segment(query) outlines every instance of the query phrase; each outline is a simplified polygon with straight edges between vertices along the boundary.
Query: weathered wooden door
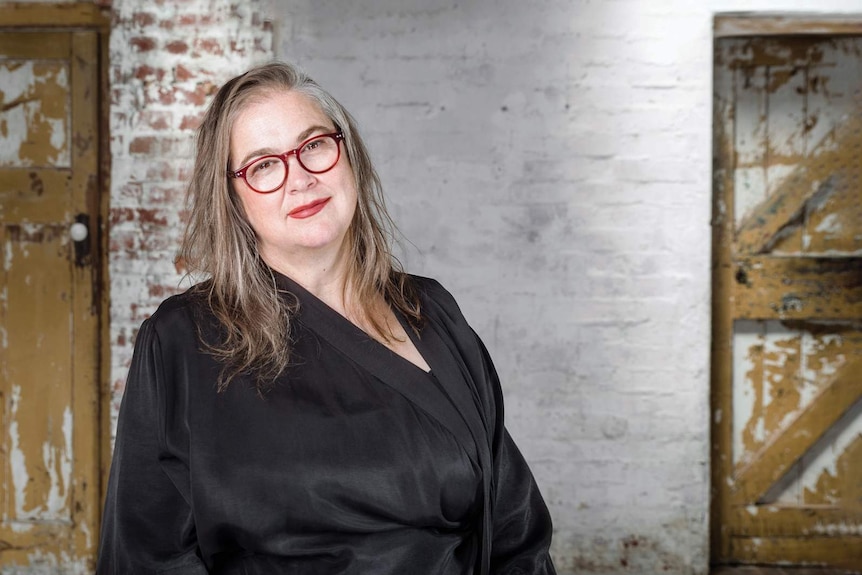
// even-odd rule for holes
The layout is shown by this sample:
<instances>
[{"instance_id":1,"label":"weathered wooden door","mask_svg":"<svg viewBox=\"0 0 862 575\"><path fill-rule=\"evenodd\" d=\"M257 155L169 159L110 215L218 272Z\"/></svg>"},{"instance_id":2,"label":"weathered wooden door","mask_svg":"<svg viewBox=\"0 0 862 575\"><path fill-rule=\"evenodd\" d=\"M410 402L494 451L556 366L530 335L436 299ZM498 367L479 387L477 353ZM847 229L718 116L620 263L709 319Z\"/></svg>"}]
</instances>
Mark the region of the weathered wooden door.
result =
<instances>
[{"instance_id":1,"label":"weathered wooden door","mask_svg":"<svg viewBox=\"0 0 862 575\"><path fill-rule=\"evenodd\" d=\"M0 238L3 262L0 287L0 509L0 570L19 572L93 573L92 557L98 541L99 481L98 274L94 261L97 245L95 224L99 214L99 150L97 112L99 90L97 34L91 31L0 31Z\"/></svg>"},{"instance_id":2,"label":"weathered wooden door","mask_svg":"<svg viewBox=\"0 0 862 575\"><path fill-rule=\"evenodd\" d=\"M717 38L715 46L714 308L713 357L713 559L714 563L818 564L862 571L862 233L862 36L779 35L775 36Z\"/></svg>"}]
</instances>

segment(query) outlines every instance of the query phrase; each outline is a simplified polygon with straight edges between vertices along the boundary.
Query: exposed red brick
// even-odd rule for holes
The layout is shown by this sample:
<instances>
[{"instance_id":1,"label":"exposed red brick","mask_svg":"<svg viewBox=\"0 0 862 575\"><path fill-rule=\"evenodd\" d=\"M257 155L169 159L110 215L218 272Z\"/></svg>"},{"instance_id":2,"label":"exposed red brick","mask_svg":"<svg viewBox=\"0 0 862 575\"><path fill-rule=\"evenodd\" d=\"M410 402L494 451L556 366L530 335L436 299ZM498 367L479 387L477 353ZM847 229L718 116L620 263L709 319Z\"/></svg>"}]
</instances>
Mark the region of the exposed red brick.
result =
<instances>
[{"instance_id":1,"label":"exposed red brick","mask_svg":"<svg viewBox=\"0 0 862 575\"><path fill-rule=\"evenodd\" d=\"M136 25L141 27L150 26L155 23L156 19L154 15L150 13L142 12L138 12L132 15L132 23Z\"/></svg>"},{"instance_id":2,"label":"exposed red brick","mask_svg":"<svg viewBox=\"0 0 862 575\"><path fill-rule=\"evenodd\" d=\"M135 68L133 72L133 77L140 79L144 79L149 76L154 75L154 69L151 67L146 65L142 65Z\"/></svg>"},{"instance_id":3,"label":"exposed red brick","mask_svg":"<svg viewBox=\"0 0 862 575\"><path fill-rule=\"evenodd\" d=\"M135 213L137 220L144 224L153 224L159 226L167 226L167 217L162 210L147 208L135 208Z\"/></svg>"},{"instance_id":4,"label":"exposed red brick","mask_svg":"<svg viewBox=\"0 0 862 575\"><path fill-rule=\"evenodd\" d=\"M175 252L180 240L172 235L149 233L140 236L138 250L146 254L148 260L157 261L161 261L165 259L164 252Z\"/></svg>"},{"instance_id":5,"label":"exposed red brick","mask_svg":"<svg viewBox=\"0 0 862 575\"><path fill-rule=\"evenodd\" d=\"M195 50L214 55L223 55L224 53L220 40L209 38L205 39L200 39L195 42Z\"/></svg>"},{"instance_id":6,"label":"exposed red brick","mask_svg":"<svg viewBox=\"0 0 862 575\"><path fill-rule=\"evenodd\" d=\"M186 163L184 166L180 167L177 171L179 181L189 181L192 176L192 167L190 163Z\"/></svg>"},{"instance_id":7,"label":"exposed red brick","mask_svg":"<svg viewBox=\"0 0 862 575\"><path fill-rule=\"evenodd\" d=\"M152 208L139 208L122 207L110 209L110 223L114 226L124 223L133 222L139 222L145 225L166 226L168 222L168 217L164 210Z\"/></svg>"},{"instance_id":8,"label":"exposed red brick","mask_svg":"<svg viewBox=\"0 0 862 575\"><path fill-rule=\"evenodd\" d=\"M188 52L188 45L186 42L179 40L173 41L167 44L164 48L169 52L175 54L180 54Z\"/></svg>"},{"instance_id":9,"label":"exposed red brick","mask_svg":"<svg viewBox=\"0 0 862 575\"><path fill-rule=\"evenodd\" d=\"M182 90L182 92L187 102L199 106L204 106L210 96L212 96L217 91L218 87L214 84L210 82L199 82L193 91Z\"/></svg>"},{"instance_id":10,"label":"exposed red brick","mask_svg":"<svg viewBox=\"0 0 862 575\"><path fill-rule=\"evenodd\" d=\"M152 153L156 139L154 136L148 136L144 137L137 137L132 140L129 145L129 152L133 154L148 154Z\"/></svg>"},{"instance_id":11,"label":"exposed red brick","mask_svg":"<svg viewBox=\"0 0 862 575\"><path fill-rule=\"evenodd\" d=\"M140 115L140 120L141 124L151 129L158 130L164 130L170 127L173 114L167 111L143 110Z\"/></svg>"},{"instance_id":12,"label":"exposed red brick","mask_svg":"<svg viewBox=\"0 0 862 575\"><path fill-rule=\"evenodd\" d=\"M197 130L201 123L203 116L204 111L197 115L188 115L184 116L180 124L180 130Z\"/></svg>"},{"instance_id":13,"label":"exposed red brick","mask_svg":"<svg viewBox=\"0 0 862 575\"><path fill-rule=\"evenodd\" d=\"M131 320L137 323L141 323L144 320L148 318L152 310L151 306L148 305L140 306L136 303L130 304Z\"/></svg>"},{"instance_id":14,"label":"exposed red brick","mask_svg":"<svg viewBox=\"0 0 862 575\"><path fill-rule=\"evenodd\" d=\"M138 52L142 52L151 51L156 47L156 43L155 39L148 37L134 37L129 40L130 45L134 47Z\"/></svg>"},{"instance_id":15,"label":"exposed red brick","mask_svg":"<svg viewBox=\"0 0 862 575\"><path fill-rule=\"evenodd\" d=\"M165 88L159 88L157 97L156 101L161 104L166 105L175 103L176 100L175 91L171 89Z\"/></svg>"},{"instance_id":16,"label":"exposed red brick","mask_svg":"<svg viewBox=\"0 0 862 575\"><path fill-rule=\"evenodd\" d=\"M181 205L185 192L184 186L165 186L155 185L148 188L147 193L147 197L148 201L154 204L162 204L172 206L177 205Z\"/></svg>"},{"instance_id":17,"label":"exposed red brick","mask_svg":"<svg viewBox=\"0 0 862 575\"><path fill-rule=\"evenodd\" d=\"M126 183L120 187L120 198L125 199L134 199L139 200L142 195L142 188L141 184L137 183Z\"/></svg>"},{"instance_id":18,"label":"exposed red brick","mask_svg":"<svg viewBox=\"0 0 862 575\"><path fill-rule=\"evenodd\" d=\"M181 171L176 168L171 162L157 159L151 159L147 164L145 179L151 181L175 181L182 180L181 176Z\"/></svg>"},{"instance_id":19,"label":"exposed red brick","mask_svg":"<svg viewBox=\"0 0 862 575\"><path fill-rule=\"evenodd\" d=\"M136 79L142 80L153 79L162 80L165 75L165 70L161 68L157 69L145 64L134 68L133 75Z\"/></svg>"},{"instance_id":20,"label":"exposed red brick","mask_svg":"<svg viewBox=\"0 0 862 575\"><path fill-rule=\"evenodd\" d=\"M194 77L194 74L183 65L180 64L176 66L174 72L174 76L177 81L185 81L190 79Z\"/></svg>"},{"instance_id":21,"label":"exposed red brick","mask_svg":"<svg viewBox=\"0 0 862 575\"><path fill-rule=\"evenodd\" d=\"M173 293L173 290L166 287L167 286L156 284L151 284L148 289L149 295L152 297L162 299Z\"/></svg>"},{"instance_id":22,"label":"exposed red brick","mask_svg":"<svg viewBox=\"0 0 862 575\"><path fill-rule=\"evenodd\" d=\"M134 211L130 208L112 208L110 211L110 221L111 225L115 226L118 224L125 222L129 222L134 220Z\"/></svg>"}]
</instances>

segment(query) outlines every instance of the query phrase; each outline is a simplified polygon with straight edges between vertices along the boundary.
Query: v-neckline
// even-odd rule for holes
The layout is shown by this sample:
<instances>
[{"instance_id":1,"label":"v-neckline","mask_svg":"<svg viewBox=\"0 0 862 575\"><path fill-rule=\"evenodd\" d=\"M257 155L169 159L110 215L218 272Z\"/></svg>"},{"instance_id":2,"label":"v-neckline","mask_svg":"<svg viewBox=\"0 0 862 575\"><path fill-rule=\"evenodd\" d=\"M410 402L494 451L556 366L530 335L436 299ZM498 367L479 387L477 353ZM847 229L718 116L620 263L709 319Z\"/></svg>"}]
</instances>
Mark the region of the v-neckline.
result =
<instances>
[{"instance_id":1,"label":"v-neckline","mask_svg":"<svg viewBox=\"0 0 862 575\"><path fill-rule=\"evenodd\" d=\"M453 388L469 395L458 371L443 342L429 324L423 331L423 337L411 340L431 368L429 373L422 369L372 338L365 332L293 280L276 272L276 279L278 288L294 295L299 301L297 320L303 327L318 336L385 385L392 388L450 430L463 446L473 462L481 467L477 434L468 424L457 397L452 392Z\"/></svg>"},{"instance_id":2,"label":"v-neckline","mask_svg":"<svg viewBox=\"0 0 862 575\"><path fill-rule=\"evenodd\" d=\"M291 278L273 270L278 288L293 294L300 302L300 317L302 313L302 306L311 306L328 317L335 323L342 323L345 329L352 331L355 336L368 340L370 346L377 347L379 352L391 354L398 361L422 374L429 376L433 376L433 369L428 359L420 347L420 341L410 325L398 310L390 308L392 312L419 355L430 368L427 370L398 353L381 342L307 289ZM308 327L314 329L313 325Z\"/></svg>"}]
</instances>

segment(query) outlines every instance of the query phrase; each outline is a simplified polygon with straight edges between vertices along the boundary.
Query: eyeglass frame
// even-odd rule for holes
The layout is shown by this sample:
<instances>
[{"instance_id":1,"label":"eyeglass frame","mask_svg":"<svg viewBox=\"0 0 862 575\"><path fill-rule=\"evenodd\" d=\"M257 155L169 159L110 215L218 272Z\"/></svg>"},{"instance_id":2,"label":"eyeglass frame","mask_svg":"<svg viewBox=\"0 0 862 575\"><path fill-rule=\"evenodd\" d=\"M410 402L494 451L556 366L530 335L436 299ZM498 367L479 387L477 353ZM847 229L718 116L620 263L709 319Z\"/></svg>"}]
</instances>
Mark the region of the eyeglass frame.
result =
<instances>
[{"instance_id":1,"label":"eyeglass frame","mask_svg":"<svg viewBox=\"0 0 862 575\"><path fill-rule=\"evenodd\" d=\"M345 137L342 130L331 133L314 135L303 141L297 148L285 152L281 154L271 154L258 157L252 160L248 163L237 170L232 170L228 168L226 171L228 176L235 179L242 179L249 188L257 193L264 194L273 193L282 187L288 178L290 168L288 162L289 156L294 155L299 165L306 171L313 174L320 174L325 173L333 169L340 159L341 149L340 142L344 141ZM280 184L271 190L267 191L261 191L257 189L248 182L246 175L247 170L253 165L265 158L277 158L284 164L285 170L284 178ZM335 160L329 168L317 171L308 169L302 161L300 157L300 150L307 144L312 141L324 137L328 137L333 138L336 142L337 155Z\"/></svg>"}]
</instances>

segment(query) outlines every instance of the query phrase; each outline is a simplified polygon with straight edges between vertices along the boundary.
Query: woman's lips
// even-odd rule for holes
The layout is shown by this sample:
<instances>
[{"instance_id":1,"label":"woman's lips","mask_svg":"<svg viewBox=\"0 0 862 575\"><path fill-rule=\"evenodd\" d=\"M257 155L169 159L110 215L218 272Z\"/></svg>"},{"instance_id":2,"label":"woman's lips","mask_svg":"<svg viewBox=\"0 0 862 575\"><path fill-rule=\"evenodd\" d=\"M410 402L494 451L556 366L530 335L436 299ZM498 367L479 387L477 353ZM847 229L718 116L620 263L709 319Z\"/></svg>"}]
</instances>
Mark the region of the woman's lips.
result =
<instances>
[{"instance_id":1,"label":"woman's lips","mask_svg":"<svg viewBox=\"0 0 862 575\"><path fill-rule=\"evenodd\" d=\"M297 219L304 219L314 215L321 211L331 198L327 197L295 208L288 213L288 216Z\"/></svg>"}]
</instances>

